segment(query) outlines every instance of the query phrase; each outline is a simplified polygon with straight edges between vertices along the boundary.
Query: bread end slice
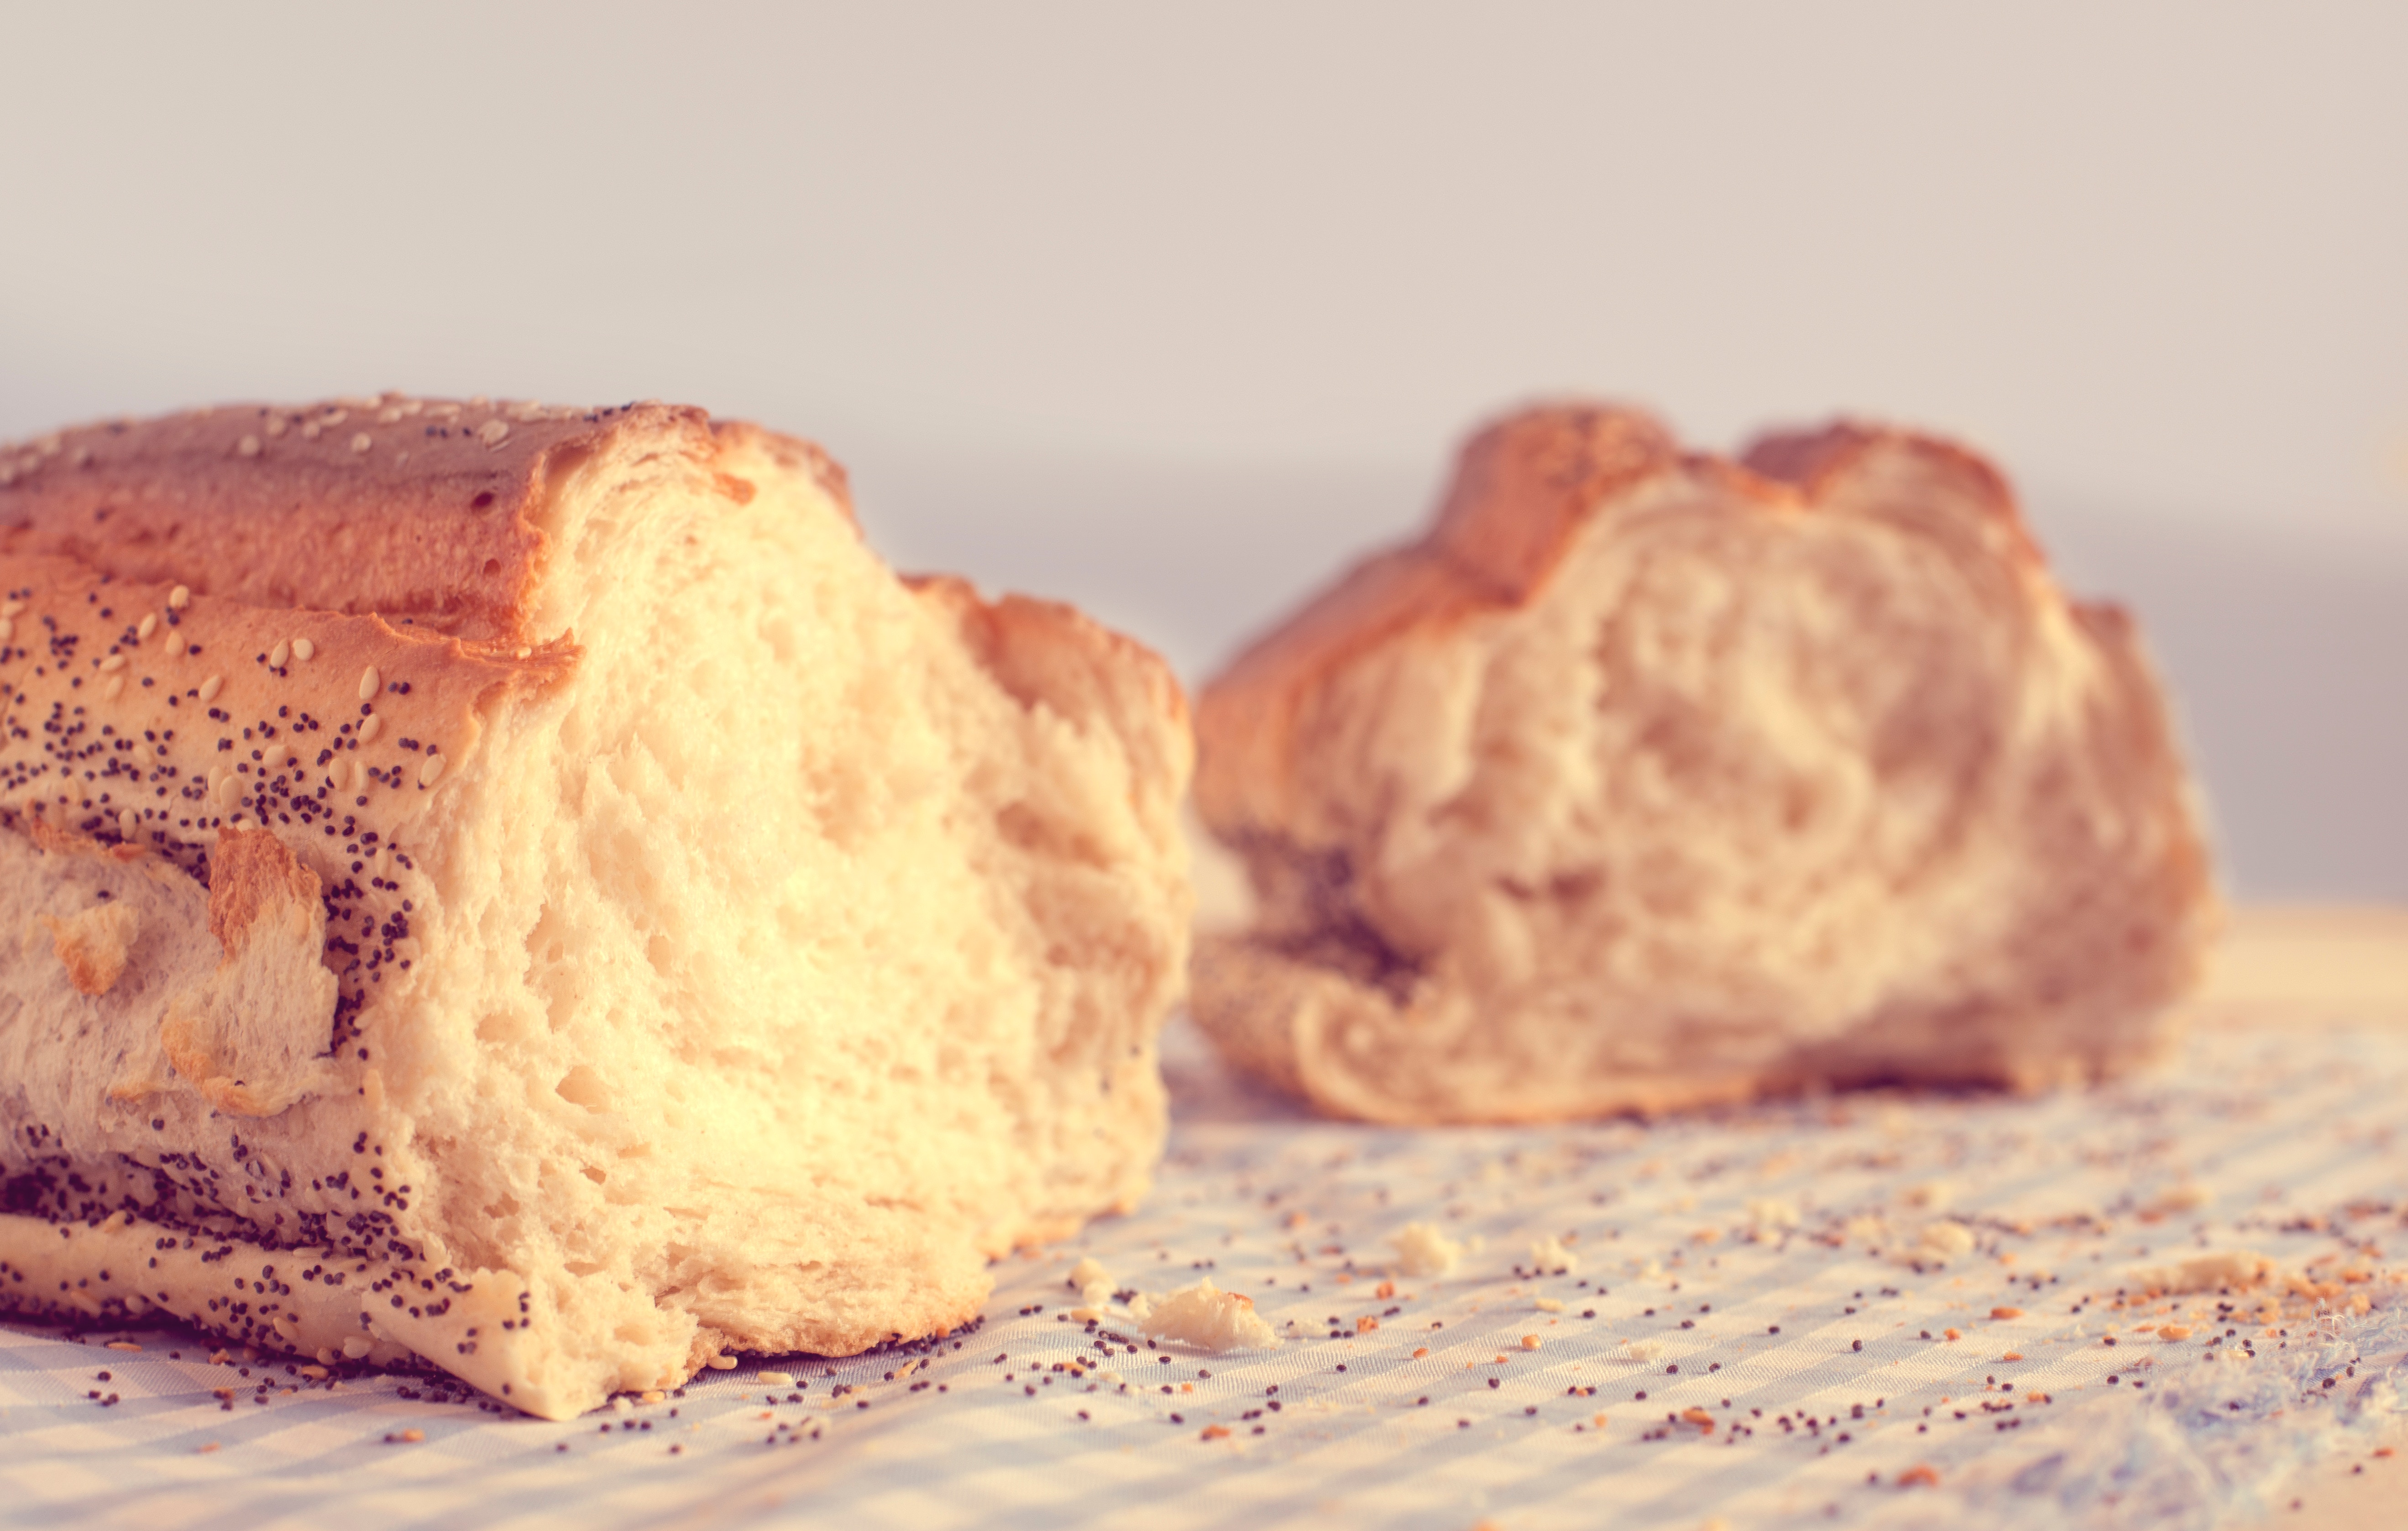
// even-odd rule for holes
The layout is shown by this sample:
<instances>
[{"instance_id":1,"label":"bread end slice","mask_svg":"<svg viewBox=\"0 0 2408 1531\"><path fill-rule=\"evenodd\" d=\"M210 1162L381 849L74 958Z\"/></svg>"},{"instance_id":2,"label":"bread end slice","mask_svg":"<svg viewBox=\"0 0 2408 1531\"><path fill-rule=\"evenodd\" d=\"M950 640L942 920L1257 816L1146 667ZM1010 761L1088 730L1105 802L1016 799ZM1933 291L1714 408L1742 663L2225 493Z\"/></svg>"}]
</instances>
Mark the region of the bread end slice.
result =
<instances>
[{"instance_id":1,"label":"bread end slice","mask_svg":"<svg viewBox=\"0 0 2408 1531\"><path fill-rule=\"evenodd\" d=\"M1670 1109L1827 1085L1886 1081L2036 1086L2121 1072L2161 1052L2216 914L2210 860L2162 694L2126 615L2060 594L1997 470L1965 449L1908 432L1853 425L1765 441L1737 464L1683 451L1656 422L1628 410L1567 405L1528 410L1475 436L1430 534L1361 565L1233 664L1200 701L1197 803L1209 829L1245 860L1257 903L1252 924L1198 941L1192 1009L1233 1060L1335 1113L1394 1122L1546 1120Z\"/></svg>"}]
</instances>

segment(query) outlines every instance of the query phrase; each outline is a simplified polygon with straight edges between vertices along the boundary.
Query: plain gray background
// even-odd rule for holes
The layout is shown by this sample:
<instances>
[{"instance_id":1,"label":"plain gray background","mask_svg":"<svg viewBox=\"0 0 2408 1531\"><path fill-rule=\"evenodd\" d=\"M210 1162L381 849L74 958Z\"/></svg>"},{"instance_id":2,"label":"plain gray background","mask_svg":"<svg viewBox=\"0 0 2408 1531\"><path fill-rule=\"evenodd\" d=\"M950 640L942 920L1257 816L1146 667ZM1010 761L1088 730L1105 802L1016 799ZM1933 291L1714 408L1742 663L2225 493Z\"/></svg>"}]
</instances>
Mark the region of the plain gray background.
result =
<instances>
[{"instance_id":1,"label":"plain gray background","mask_svg":"<svg viewBox=\"0 0 2408 1531\"><path fill-rule=\"evenodd\" d=\"M2408 896L2408 7L2397 5L1316 5L0 6L0 438L107 414L386 388L591 402L674 397L817 437L850 466L870 537L898 562L1077 600L1158 645L1194 680L1309 587L1425 518L1454 442L1478 419L1533 395L1590 393L1655 406L1700 444L1727 449L1757 426L1856 412L1961 435L2007 465L2071 585L2133 604L2174 684L2216 808L2229 881L2249 897Z\"/></svg>"}]
</instances>

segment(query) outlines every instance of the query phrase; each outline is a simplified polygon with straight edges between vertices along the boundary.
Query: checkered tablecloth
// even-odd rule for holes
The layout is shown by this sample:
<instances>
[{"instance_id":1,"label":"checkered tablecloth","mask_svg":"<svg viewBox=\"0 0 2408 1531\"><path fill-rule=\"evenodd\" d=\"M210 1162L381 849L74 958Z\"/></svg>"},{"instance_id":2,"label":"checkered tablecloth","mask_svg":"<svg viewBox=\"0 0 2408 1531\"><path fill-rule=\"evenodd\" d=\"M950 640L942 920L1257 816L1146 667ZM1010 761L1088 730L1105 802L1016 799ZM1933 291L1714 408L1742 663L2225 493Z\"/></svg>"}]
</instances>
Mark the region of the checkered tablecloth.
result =
<instances>
[{"instance_id":1,"label":"checkered tablecloth","mask_svg":"<svg viewBox=\"0 0 2408 1531\"><path fill-rule=\"evenodd\" d=\"M2408 1231L2408 1037L2392 1030L2214 1031L2193 1039L2176 1066L2133 1083L2036 1098L1857 1095L1654 1123L1412 1133L1314 1121L1229 1080L1182 1024L1166 1048L1179 1122L1156 1191L1139 1214L1096 1224L1076 1244L1002 1265L987 1318L966 1335L839 1362L784 1360L706 1374L678 1395L560 1425L519 1417L419 1375L306 1377L282 1358L225 1355L194 1334L0 1328L0 1524L193 1528L826 1524L929 1531L958 1526L1383 1524L1454 1528L1639 1525L2220 1524L2272 1504L2301 1465L2366 1443L2400 1412L2408 1312L2386 1255ZM1276 1349L1212 1357L1149 1346L1124 1310L1083 1321L1067 1274L1089 1255L1124 1289L1161 1294L1206 1279L1250 1296L1284 1338ZM2143 1296L2186 1259L2241 1250L2269 1260L2269 1279L2245 1289ZM1469 1252L1442 1278L1398 1271L1391 1238L1425 1223Z\"/></svg>"}]
</instances>

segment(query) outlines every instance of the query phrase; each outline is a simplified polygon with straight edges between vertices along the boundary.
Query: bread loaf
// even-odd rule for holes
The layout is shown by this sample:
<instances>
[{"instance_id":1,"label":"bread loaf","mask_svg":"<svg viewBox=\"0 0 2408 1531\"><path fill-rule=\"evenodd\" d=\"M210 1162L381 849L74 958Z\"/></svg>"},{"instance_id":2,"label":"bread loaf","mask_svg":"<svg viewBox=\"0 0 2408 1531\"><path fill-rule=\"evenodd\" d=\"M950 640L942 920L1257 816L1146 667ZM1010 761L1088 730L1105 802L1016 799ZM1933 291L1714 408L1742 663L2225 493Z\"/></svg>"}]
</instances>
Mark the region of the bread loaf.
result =
<instances>
[{"instance_id":1,"label":"bread loaf","mask_svg":"<svg viewBox=\"0 0 2408 1531\"><path fill-rule=\"evenodd\" d=\"M1997 471L1967 451L1913 433L1850 426L1762 441L1738 464L1685 453L1655 421L1626 409L1533 408L1478 435L1427 537L1360 565L1240 657L1200 698L1197 805L1210 831L1243 857L1259 905L1250 925L1199 939L1192 1007L1229 1056L1333 1113L1399 1123L1541 1120L1660 1110L1828 1084L1885 1080L2029 1085L2110 1074L2150 1056L2167 1037L2167 1007L2191 982L2214 910L2209 862L2161 694L2125 613L2060 595Z\"/></svg>"},{"instance_id":2,"label":"bread loaf","mask_svg":"<svg viewBox=\"0 0 2408 1531\"><path fill-rule=\"evenodd\" d=\"M383 397L294 408L236 408L67 432L0 455L0 1307L105 1324L173 1320L302 1356L429 1362L529 1412L563 1418L622 1390L672 1386L724 1352L847 1353L964 1324L991 1290L985 1261L1140 1196L1166 1130L1154 1037L1183 979L1188 896L1177 817L1192 751L1182 695L1154 656L1063 607L890 575L857 536L840 471L810 445L675 407L568 411Z\"/></svg>"}]
</instances>

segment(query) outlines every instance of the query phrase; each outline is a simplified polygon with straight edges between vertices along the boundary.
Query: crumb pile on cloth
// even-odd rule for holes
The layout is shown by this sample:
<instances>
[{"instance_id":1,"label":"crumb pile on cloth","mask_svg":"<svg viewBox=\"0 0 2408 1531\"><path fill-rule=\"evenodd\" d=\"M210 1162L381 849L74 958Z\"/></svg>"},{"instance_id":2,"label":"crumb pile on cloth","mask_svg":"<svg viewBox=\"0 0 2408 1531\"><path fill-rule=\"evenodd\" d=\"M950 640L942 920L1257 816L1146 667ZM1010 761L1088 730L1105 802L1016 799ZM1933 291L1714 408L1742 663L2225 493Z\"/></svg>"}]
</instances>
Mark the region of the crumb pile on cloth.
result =
<instances>
[{"instance_id":1,"label":"crumb pile on cloth","mask_svg":"<svg viewBox=\"0 0 2408 1531\"><path fill-rule=\"evenodd\" d=\"M1077 1245L1005 1262L986 1317L952 1336L840 1361L765 1357L561 1424L509 1415L441 1378L295 1364L168 1331L0 1330L0 1525L86 1515L146 1526L318 1524L334 1498L355 1531L474 1512L480 1524L635 1524L703 1504L729 1524L810 1515L867 1526L1108 1525L1138 1501L1160 1528L1354 1519L1411 1527L1772 1524L2217 1524L2278 1505L2297 1470L2329 1453L2365 1451L2403 1411L2408 1309L2394 1252L2408 1230L2400 1137L2408 1124L2408 1037L2343 1028L2306 1037L2209 1032L2155 1077L2043 1097L1857 1095L1651 1123L1412 1133L1304 1119L1234 1081L1182 1031L1168 1049L1180 1119L1158 1189L1137 1214L1096 1224Z\"/></svg>"}]
</instances>

